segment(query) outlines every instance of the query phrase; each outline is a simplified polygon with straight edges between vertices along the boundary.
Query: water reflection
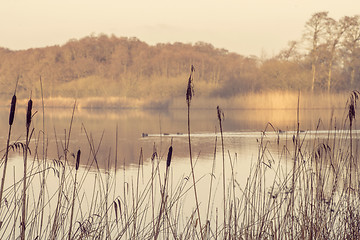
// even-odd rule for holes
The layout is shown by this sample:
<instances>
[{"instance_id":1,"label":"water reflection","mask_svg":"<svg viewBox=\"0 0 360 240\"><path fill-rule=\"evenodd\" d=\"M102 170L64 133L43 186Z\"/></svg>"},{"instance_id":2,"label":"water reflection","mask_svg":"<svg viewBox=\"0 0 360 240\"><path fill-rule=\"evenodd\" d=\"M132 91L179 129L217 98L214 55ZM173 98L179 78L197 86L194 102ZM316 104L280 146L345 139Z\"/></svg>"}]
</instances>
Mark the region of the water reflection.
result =
<instances>
[{"instance_id":1,"label":"water reflection","mask_svg":"<svg viewBox=\"0 0 360 240\"><path fill-rule=\"evenodd\" d=\"M188 154L187 121L187 109L176 109L164 111L156 110L135 110L131 109L121 110L89 110L83 109L75 110L71 131L69 132L72 113L72 109L55 109L47 108L45 112L45 152L48 158L62 158L65 139L69 137L70 132L70 153L75 153L79 149L92 161L90 146L96 151L98 164L100 168L114 167L116 158L118 167L134 165L138 163L141 149L145 160L151 157L155 145L157 152L162 155L168 148L172 140L174 148L174 158L186 158ZM258 151L257 140L270 121L275 128L267 128L269 132L275 131L283 133L296 130L297 120L296 109L262 110L250 110L224 109L225 117L223 124L223 129L225 133L225 144L226 148L238 153L245 152L249 157ZM216 109L192 109L191 117L192 145L194 149L194 154L200 155L202 161L211 159L214 151L215 136L218 135L218 124ZM343 128L344 109L312 109L308 110L302 109L300 113L300 130L313 130L317 129L324 130L334 129L335 125L339 129ZM37 152L40 159L43 153L42 144L43 115L41 109L34 109L38 111L33 120L34 134L31 149L35 149L36 144L40 143ZM25 106L17 108L13 129L12 140L24 141L25 131ZM8 128L8 109L3 108L0 110L1 120L0 136L4 149Z\"/></svg>"},{"instance_id":2,"label":"water reflection","mask_svg":"<svg viewBox=\"0 0 360 240\"><path fill-rule=\"evenodd\" d=\"M195 209L194 198L192 193L191 170L189 160L186 109L177 109L168 111L114 110L76 110L71 129L69 156L74 165L74 158L70 155L80 148L82 152L77 191L82 200L77 200L75 205L84 215L78 216L76 222L81 223L87 218L87 212L91 217L92 203L99 204L99 214L107 212L101 198L107 196L104 192L110 191L109 206L114 199L121 199L132 210L139 205L133 205L142 195L140 212L144 212L151 207L149 184L154 178L155 201L160 202L160 188L164 180L167 149L172 142L174 148L173 157L169 171L169 201L180 205L182 215L178 219L189 219ZM264 168L258 176L263 177L264 184L262 193L267 197L268 189L274 188L276 197L283 194L284 200L289 192L286 183L294 162L295 146L293 139L297 123L296 110L224 110L226 119L223 123L225 152L225 170L222 169L222 150L216 110L201 109L191 111L191 141L195 165L196 185L198 190L200 215L205 217L207 203L211 201L210 216L211 226L215 226L215 221L221 222L222 196L221 177L226 176L226 188L230 188L231 178L235 179L238 185L237 196L245 196L243 190L248 183L251 176L256 176L256 164ZM301 110L300 115L300 140L305 160L311 160L315 149L322 143L334 143L341 153L346 153L349 146L349 131L332 131L328 129L344 129L343 121L344 109L334 110ZM32 158L42 159L44 149L49 159L63 159L63 147L70 132L69 128L72 115L71 109L45 109L44 136L42 131L43 127L43 117L40 110L33 118L34 135L31 144ZM32 161L28 164L31 177L29 191L29 206L35 206L41 187L40 172L45 169L46 196L49 204L44 210L45 216L49 216L47 228L50 228L51 218L54 214L56 197L60 188L60 177L56 173L62 171L61 165L55 166L50 160L45 165ZM16 199L20 199L21 192L15 189L20 185L23 171L22 158L12 152L12 161L8 164L9 173L5 183L6 191L16 196L11 198L7 195L12 208L17 208ZM13 130L12 141L24 141L25 125L25 107L17 110ZM64 196L72 196L74 168L66 166L66 185ZM7 134L8 109L1 109L1 140L5 147ZM97 153L96 159L101 171L94 169L89 171L84 165L95 165L92 151ZM108 166L114 167L116 157L118 169L125 165L124 171L107 171ZM358 146L360 130L353 130L354 145ZM154 145L160 158L150 161ZM149 213L143 220L148 227L153 221ZM139 161L140 151L144 157L144 163L140 168L136 167ZM183 186L180 200L176 200L179 186ZM309 167L302 173L310 173L312 161L308 161ZM2 217L11 223L12 217ZM47 144L43 145L43 136ZM3 229L4 235L9 230Z\"/></svg>"}]
</instances>

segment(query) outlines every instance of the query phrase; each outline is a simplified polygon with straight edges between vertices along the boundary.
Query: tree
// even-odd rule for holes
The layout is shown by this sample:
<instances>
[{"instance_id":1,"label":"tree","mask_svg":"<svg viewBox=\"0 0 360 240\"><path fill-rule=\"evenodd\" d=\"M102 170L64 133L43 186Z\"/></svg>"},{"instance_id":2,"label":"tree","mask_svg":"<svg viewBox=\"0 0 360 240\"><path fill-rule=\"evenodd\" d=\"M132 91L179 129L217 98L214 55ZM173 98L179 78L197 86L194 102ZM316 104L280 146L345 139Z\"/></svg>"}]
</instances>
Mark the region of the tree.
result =
<instances>
[{"instance_id":1,"label":"tree","mask_svg":"<svg viewBox=\"0 0 360 240\"><path fill-rule=\"evenodd\" d=\"M296 41L289 41L288 43L288 47L285 49L281 50L277 56L275 57L278 59L287 61L292 60L296 60L300 58L300 55L297 50L298 44L298 42Z\"/></svg>"},{"instance_id":2,"label":"tree","mask_svg":"<svg viewBox=\"0 0 360 240\"><path fill-rule=\"evenodd\" d=\"M329 93L331 89L332 79L332 72L333 64L335 60L337 51L340 44L341 39L348 29L350 25L350 22L348 21L348 17L344 17L338 21L337 21L331 18L328 18L327 30L327 34L326 39L328 48L328 68L327 85L327 89Z\"/></svg>"},{"instance_id":3,"label":"tree","mask_svg":"<svg viewBox=\"0 0 360 240\"><path fill-rule=\"evenodd\" d=\"M315 83L316 81L317 67L319 56L319 46L323 43L324 39L324 36L326 33L328 22L328 12L320 12L313 14L311 18L306 22L305 27L305 31L304 36L310 43L310 55L311 59L312 77L311 91L314 91Z\"/></svg>"},{"instance_id":4,"label":"tree","mask_svg":"<svg viewBox=\"0 0 360 240\"><path fill-rule=\"evenodd\" d=\"M358 60L360 56L360 51L359 47L360 39L360 15L356 15L352 17L346 17L344 21L346 21L349 26L345 34L345 38L343 44L345 48L345 52L347 56L347 61L350 68L351 73L350 78L350 86L354 88L355 81L356 65L358 64Z\"/></svg>"}]
</instances>

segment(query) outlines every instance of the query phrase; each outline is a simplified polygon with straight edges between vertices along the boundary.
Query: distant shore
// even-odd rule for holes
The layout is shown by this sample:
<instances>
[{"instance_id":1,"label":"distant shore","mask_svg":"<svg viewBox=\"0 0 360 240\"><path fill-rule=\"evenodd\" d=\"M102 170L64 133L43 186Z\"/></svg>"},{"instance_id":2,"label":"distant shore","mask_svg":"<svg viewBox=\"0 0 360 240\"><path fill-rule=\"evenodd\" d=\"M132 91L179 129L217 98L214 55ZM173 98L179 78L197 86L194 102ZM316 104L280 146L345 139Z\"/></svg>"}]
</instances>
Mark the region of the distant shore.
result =
<instances>
[{"instance_id":1,"label":"distant shore","mask_svg":"<svg viewBox=\"0 0 360 240\"><path fill-rule=\"evenodd\" d=\"M323 92L312 93L310 92L300 92L300 97L298 92L284 91L270 91L261 93L251 93L239 95L230 98L210 97L195 96L192 105L194 109L208 109L215 108L219 104L222 108L233 109L297 109L298 95L300 98L300 108L313 109L322 109L343 108L347 98L350 96L350 92L329 93ZM179 109L186 108L185 98L178 97L171 99L167 98L157 99L135 98L119 97L97 97L77 98L79 99L65 97L44 98L44 106L47 108L73 108L75 101L77 109ZM8 107L11 99L0 99L0 107ZM37 98L33 98L34 107L40 108L42 105L42 100ZM18 99L19 106L26 105L28 99Z\"/></svg>"}]
</instances>

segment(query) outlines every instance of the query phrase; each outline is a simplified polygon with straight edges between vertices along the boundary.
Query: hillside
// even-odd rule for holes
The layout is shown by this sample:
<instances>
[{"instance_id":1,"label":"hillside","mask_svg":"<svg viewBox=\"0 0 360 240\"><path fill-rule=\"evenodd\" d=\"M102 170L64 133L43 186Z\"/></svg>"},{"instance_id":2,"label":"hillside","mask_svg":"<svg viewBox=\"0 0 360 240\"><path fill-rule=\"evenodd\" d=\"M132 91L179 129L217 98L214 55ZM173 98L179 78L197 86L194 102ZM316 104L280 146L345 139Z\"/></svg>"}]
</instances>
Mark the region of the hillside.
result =
<instances>
[{"instance_id":1,"label":"hillside","mask_svg":"<svg viewBox=\"0 0 360 240\"><path fill-rule=\"evenodd\" d=\"M150 45L138 39L103 35L95 36L88 36L78 40L71 40L61 46L51 46L42 48L14 51L0 47L0 98L8 101L14 90L16 80L19 76L17 92L18 98L40 97L40 75L42 79L45 98L57 99L66 98L86 98L123 100L129 106L136 101L144 103L158 102L166 105L167 101L184 95L186 84L191 64L195 66L195 92L196 96L227 98L244 94L268 91L318 91L337 92L359 88L360 84L359 38L352 41L350 27L346 29L347 37L338 36L335 26L332 35L328 33L317 37L317 45L312 48L299 46L310 46L314 37L310 29L302 43L293 41L275 56L259 58L255 56L246 57L226 50L217 48L208 43L200 42L193 44L178 43ZM346 20L353 25L353 31L360 22L360 17L356 16L351 21L346 18L334 22L339 24ZM317 17L329 19L326 13L313 14L306 26L313 27L311 20Z\"/></svg>"},{"instance_id":2,"label":"hillside","mask_svg":"<svg viewBox=\"0 0 360 240\"><path fill-rule=\"evenodd\" d=\"M196 67L195 84L203 86L199 89L199 94L207 95L214 94L227 95L220 90L225 87L224 83L236 79L240 91L254 91L258 87L256 81L258 68L256 59L247 58L234 53L230 53L223 49L216 49L212 45L204 43L196 43L195 45L179 43L171 44L159 44L155 46L151 46L134 38L119 38L102 35L97 37L88 37L78 40L72 40L62 46L54 46L38 49L31 49L23 51L12 51L4 49L0 49L0 83L3 87L1 95L8 95L15 85L15 81L19 75L18 94L22 96L28 96L31 89L33 96L39 96L40 91L39 76L43 81L45 97L106 97L117 96L135 98L145 98L153 96L162 97L178 96L183 94L191 63Z\"/></svg>"}]
</instances>

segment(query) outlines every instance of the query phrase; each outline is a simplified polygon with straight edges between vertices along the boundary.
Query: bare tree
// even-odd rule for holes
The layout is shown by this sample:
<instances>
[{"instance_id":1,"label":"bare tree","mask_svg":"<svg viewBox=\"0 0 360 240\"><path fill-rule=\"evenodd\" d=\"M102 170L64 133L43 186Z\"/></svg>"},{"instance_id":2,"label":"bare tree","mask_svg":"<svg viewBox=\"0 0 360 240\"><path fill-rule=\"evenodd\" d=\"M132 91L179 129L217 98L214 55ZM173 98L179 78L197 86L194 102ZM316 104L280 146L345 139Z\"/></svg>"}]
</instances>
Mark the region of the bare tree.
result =
<instances>
[{"instance_id":1,"label":"bare tree","mask_svg":"<svg viewBox=\"0 0 360 240\"><path fill-rule=\"evenodd\" d=\"M343 45L344 45L346 54L348 58L349 66L351 70L350 85L354 87L355 79L355 73L356 69L357 61L360 56L360 45L359 47L360 41L360 15L356 15L352 17L346 17L346 21L349 26L347 31L346 31L344 40Z\"/></svg>"},{"instance_id":2,"label":"bare tree","mask_svg":"<svg viewBox=\"0 0 360 240\"><path fill-rule=\"evenodd\" d=\"M324 37L326 33L328 22L328 12L318 12L314 14L313 14L311 18L306 22L305 27L305 31L304 36L306 40L310 43L310 54L312 66L312 78L311 91L313 91L315 86L317 70L317 65L319 57L319 47L324 41Z\"/></svg>"},{"instance_id":3,"label":"bare tree","mask_svg":"<svg viewBox=\"0 0 360 240\"><path fill-rule=\"evenodd\" d=\"M348 20L348 17L344 17L337 21L331 18L328 18L327 23L327 34L326 38L328 49L328 68L327 85L327 89L329 93L331 89L332 79L332 71L334 60L335 62L337 52L342 38L348 29L349 29L350 23Z\"/></svg>"},{"instance_id":4,"label":"bare tree","mask_svg":"<svg viewBox=\"0 0 360 240\"><path fill-rule=\"evenodd\" d=\"M288 61L291 59L295 59L294 60L299 58L299 54L297 50L298 46L298 42L296 41L289 41L288 43L288 47L280 51L276 58L283 60Z\"/></svg>"}]
</instances>

